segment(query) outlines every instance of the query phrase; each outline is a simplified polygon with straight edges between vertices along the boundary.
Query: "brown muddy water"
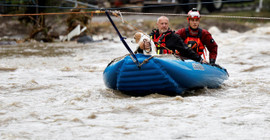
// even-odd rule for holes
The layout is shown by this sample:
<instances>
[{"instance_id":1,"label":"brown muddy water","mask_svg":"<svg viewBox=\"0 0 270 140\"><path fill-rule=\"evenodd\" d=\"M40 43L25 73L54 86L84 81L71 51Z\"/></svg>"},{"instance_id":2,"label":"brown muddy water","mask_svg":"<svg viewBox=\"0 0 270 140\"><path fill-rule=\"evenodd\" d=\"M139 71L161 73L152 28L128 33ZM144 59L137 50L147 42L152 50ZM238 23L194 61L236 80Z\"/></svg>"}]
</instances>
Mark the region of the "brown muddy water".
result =
<instances>
[{"instance_id":1,"label":"brown muddy water","mask_svg":"<svg viewBox=\"0 0 270 140\"><path fill-rule=\"evenodd\" d=\"M217 63L226 68L230 74L229 79L218 89L203 89L191 91L190 95L185 97L177 96L172 97L155 94L144 97L133 97L124 95L118 92L107 89L104 84L102 74L108 63L115 58L129 53L115 35L114 41L106 41L83 44L72 42L40 43L35 42L12 45L2 45L0 51L0 139L104 139L178 139L270 139L270 44L270 26L263 26L243 33L230 30L225 33L220 32L217 28L213 27L209 29L219 46L219 51ZM126 40L134 51L136 45L130 43L130 37Z\"/></svg>"}]
</instances>

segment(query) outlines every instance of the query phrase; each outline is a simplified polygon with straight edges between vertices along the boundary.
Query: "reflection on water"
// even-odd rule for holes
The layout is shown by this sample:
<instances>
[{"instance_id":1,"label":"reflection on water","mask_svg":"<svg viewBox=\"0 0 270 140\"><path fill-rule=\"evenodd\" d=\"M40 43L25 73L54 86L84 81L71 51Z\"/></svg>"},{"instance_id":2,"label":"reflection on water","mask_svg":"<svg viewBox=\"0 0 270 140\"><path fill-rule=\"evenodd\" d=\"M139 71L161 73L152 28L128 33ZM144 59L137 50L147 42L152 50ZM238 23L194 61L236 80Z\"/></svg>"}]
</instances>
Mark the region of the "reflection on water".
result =
<instances>
[{"instance_id":1,"label":"reflection on water","mask_svg":"<svg viewBox=\"0 0 270 140\"><path fill-rule=\"evenodd\" d=\"M111 60L128 53L120 41L112 42L106 41L87 44L78 44L74 42L64 43L39 43L35 42L12 45L1 46L0 57L0 139L128 139L248 139L270 139L270 88L269 71L270 62L269 47L270 27L262 27L243 33L232 32L222 33L215 28L209 30L219 45L219 53L217 63L226 68L230 74L229 79L218 89L204 89L188 91L188 96L166 96L158 94L153 94L143 97L132 97L106 88L103 82L102 72ZM127 39L133 50L137 47Z\"/></svg>"}]
</instances>

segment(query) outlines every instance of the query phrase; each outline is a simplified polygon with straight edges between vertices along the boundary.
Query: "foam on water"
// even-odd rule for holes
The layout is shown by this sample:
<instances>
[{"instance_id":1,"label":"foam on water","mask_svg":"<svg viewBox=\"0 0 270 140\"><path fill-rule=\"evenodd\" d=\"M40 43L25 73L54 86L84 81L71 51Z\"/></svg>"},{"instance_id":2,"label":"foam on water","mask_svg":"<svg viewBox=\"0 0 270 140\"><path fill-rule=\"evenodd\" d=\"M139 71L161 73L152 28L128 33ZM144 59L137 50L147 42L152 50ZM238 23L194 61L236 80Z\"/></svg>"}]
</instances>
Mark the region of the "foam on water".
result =
<instances>
[{"instance_id":1,"label":"foam on water","mask_svg":"<svg viewBox=\"0 0 270 140\"><path fill-rule=\"evenodd\" d=\"M128 53L120 41L111 42L107 41L88 44L64 43L40 44L44 47L32 45L20 46L11 46L0 51L4 52L12 48L12 52L22 51L19 53L7 54L0 59L0 139L119 139L270 139L270 132L270 76L270 46L269 42L270 34L270 29L267 25L244 33L233 31L221 32L216 28L209 29L219 46L218 58L217 63L226 68L230 74L229 79L218 89L202 89L191 92L191 96L183 97L171 97L155 94L144 97L132 97L107 89L103 82L102 72L112 59ZM130 44L133 50L137 46ZM57 55L50 54L58 51ZM130 39L126 39L129 44Z\"/></svg>"}]
</instances>

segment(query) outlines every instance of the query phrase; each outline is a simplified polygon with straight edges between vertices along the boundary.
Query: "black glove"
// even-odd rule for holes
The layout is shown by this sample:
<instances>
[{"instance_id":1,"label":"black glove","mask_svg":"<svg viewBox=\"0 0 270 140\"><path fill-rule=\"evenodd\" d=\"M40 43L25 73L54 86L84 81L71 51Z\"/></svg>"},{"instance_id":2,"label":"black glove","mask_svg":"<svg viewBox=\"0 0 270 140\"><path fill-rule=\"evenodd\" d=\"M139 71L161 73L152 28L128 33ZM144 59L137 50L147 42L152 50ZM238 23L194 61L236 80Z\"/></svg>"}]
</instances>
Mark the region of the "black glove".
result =
<instances>
[{"instance_id":1,"label":"black glove","mask_svg":"<svg viewBox=\"0 0 270 140\"><path fill-rule=\"evenodd\" d=\"M203 59L201 58L199 62L202 64L203 64Z\"/></svg>"},{"instance_id":2,"label":"black glove","mask_svg":"<svg viewBox=\"0 0 270 140\"><path fill-rule=\"evenodd\" d=\"M213 59L210 59L210 64L215 64L215 61L217 60Z\"/></svg>"},{"instance_id":3,"label":"black glove","mask_svg":"<svg viewBox=\"0 0 270 140\"><path fill-rule=\"evenodd\" d=\"M215 64L215 59L210 59L210 65L217 67L221 69L224 69L222 67L217 64Z\"/></svg>"},{"instance_id":4,"label":"black glove","mask_svg":"<svg viewBox=\"0 0 270 140\"><path fill-rule=\"evenodd\" d=\"M209 65L214 66L221 69L225 69L220 66L220 65L213 63Z\"/></svg>"}]
</instances>

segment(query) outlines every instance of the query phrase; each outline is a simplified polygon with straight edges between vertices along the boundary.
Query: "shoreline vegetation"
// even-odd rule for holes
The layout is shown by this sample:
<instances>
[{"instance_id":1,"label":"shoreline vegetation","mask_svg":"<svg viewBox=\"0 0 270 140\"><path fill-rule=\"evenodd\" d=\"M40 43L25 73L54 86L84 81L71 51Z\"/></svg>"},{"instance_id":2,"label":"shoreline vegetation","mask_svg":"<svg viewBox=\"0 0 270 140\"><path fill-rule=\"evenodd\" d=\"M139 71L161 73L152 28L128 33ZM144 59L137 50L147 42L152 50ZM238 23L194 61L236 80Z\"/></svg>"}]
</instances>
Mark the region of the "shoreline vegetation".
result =
<instances>
[{"instance_id":1,"label":"shoreline vegetation","mask_svg":"<svg viewBox=\"0 0 270 140\"><path fill-rule=\"evenodd\" d=\"M238 32L245 32L252 29L268 23L270 22L269 20L244 19L216 18L202 17L200 27L207 29L214 26L218 28L221 32L225 32L229 30L234 30ZM33 27L29 24L21 23L18 19L18 17L0 17L0 29L0 40L14 40L16 41L21 40L22 42L26 41L30 34ZM133 27L147 33L152 32L150 31L156 27L156 18L159 16L139 15L123 15L124 18L130 25L122 23L121 19L117 18L113 18L117 26L122 34L127 37L132 37L136 31ZM96 35L100 36L113 33L114 35L115 31L104 14L94 14L91 20L90 25L90 30L87 34L91 36ZM67 35L68 31L66 20L68 16L62 15L60 16L52 15L46 17L46 25L49 26L48 34L50 34L55 40L59 40L59 35ZM212 15L234 16L257 17L269 17L270 12L266 11L262 11L259 13L257 13L253 10L246 11L233 12L221 13L212 13ZM170 20L170 26L172 30L176 30L187 26L186 17L182 16L168 16Z\"/></svg>"}]
</instances>

